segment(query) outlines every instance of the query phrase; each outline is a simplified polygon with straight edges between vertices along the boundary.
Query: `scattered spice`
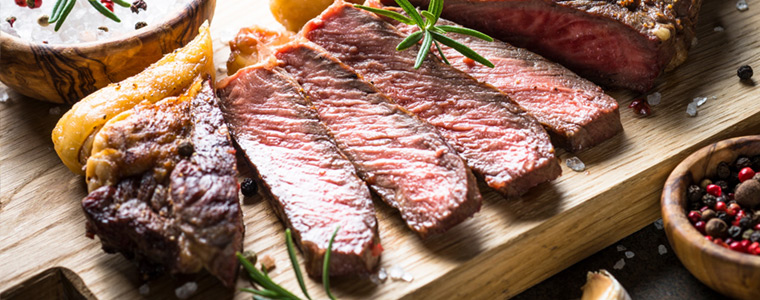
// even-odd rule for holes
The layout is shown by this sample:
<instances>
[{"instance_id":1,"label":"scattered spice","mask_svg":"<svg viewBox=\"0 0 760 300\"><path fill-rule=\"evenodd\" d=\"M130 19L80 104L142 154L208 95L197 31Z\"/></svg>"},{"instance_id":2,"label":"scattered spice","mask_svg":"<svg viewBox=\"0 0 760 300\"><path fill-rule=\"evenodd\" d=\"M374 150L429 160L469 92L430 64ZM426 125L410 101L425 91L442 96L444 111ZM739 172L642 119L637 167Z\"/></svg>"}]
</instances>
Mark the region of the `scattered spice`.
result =
<instances>
[{"instance_id":1,"label":"scattered spice","mask_svg":"<svg viewBox=\"0 0 760 300\"><path fill-rule=\"evenodd\" d=\"M109 31L108 27L104 26L100 26L99 28L98 26L98 29L104 32L108 32Z\"/></svg>"},{"instance_id":2,"label":"scattered spice","mask_svg":"<svg viewBox=\"0 0 760 300\"><path fill-rule=\"evenodd\" d=\"M566 165L572 170L578 172L580 172L584 171L586 167L584 163L577 157L573 156L573 157L566 159Z\"/></svg>"},{"instance_id":3,"label":"scattered spice","mask_svg":"<svg viewBox=\"0 0 760 300\"><path fill-rule=\"evenodd\" d=\"M17 19L16 17L12 16L7 18L6 19L6 23L7 21L10 25L10 27L13 27L14 24Z\"/></svg>"},{"instance_id":4,"label":"scattered spice","mask_svg":"<svg viewBox=\"0 0 760 300\"><path fill-rule=\"evenodd\" d=\"M31 9L39 8L42 4L42 0L26 0L26 6L30 8ZM18 1L17 2L18 4Z\"/></svg>"},{"instance_id":5,"label":"scattered spice","mask_svg":"<svg viewBox=\"0 0 760 300\"><path fill-rule=\"evenodd\" d=\"M178 146L178 152L181 156L186 157L187 157L191 156L194 152L194 145L189 141L182 141Z\"/></svg>"},{"instance_id":6,"label":"scattered spice","mask_svg":"<svg viewBox=\"0 0 760 300\"><path fill-rule=\"evenodd\" d=\"M256 195L258 192L258 187L255 181L251 178L246 178L241 184L241 191L245 197L250 197Z\"/></svg>"},{"instance_id":7,"label":"scattered spice","mask_svg":"<svg viewBox=\"0 0 760 300\"><path fill-rule=\"evenodd\" d=\"M49 16L47 15L43 15L39 17L37 21L39 25L43 27L47 27L50 23L49 22Z\"/></svg>"},{"instance_id":8,"label":"scattered spice","mask_svg":"<svg viewBox=\"0 0 760 300\"><path fill-rule=\"evenodd\" d=\"M737 76L742 80L750 80L753 75L753 69L748 65L741 65L737 70Z\"/></svg>"},{"instance_id":9,"label":"scattered spice","mask_svg":"<svg viewBox=\"0 0 760 300\"><path fill-rule=\"evenodd\" d=\"M16 5L20 6L21 7L27 7L27 5L26 0L15 0Z\"/></svg>"},{"instance_id":10,"label":"scattered spice","mask_svg":"<svg viewBox=\"0 0 760 300\"><path fill-rule=\"evenodd\" d=\"M648 102L642 99L634 99L628 107L632 109L633 109L634 113L640 116L645 117L651 114L651 108Z\"/></svg>"},{"instance_id":11,"label":"scattered spice","mask_svg":"<svg viewBox=\"0 0 760 300\"><path fill-rule=\"evenodd\" d=\"M137 22L135 25L135 30L138 30L147 26L147 23L142 21L141 22Z\"/></svg>"},{"instance_id":12,"label":"scattered spice","mask_svg":"<svg viewBox=\"0 0 760 300\"><path fill-rule=\"evenodd\" d=\"M277 267L276 266L275 260L269 255L263 255L265 256L261 257L260 263L261 265L267 272L272 270Z\"/></svg>"},{"instance_id":13,"label":"scattered spice","mask_svg":"<svg viewBox=\"0 0 760 300\"><path fill-rule=\"evenodd\" d=\"M131 7L130 8L131 11L136 14L139 14L139 10L142 9L143 11L147 10L147 5L144 0L138 0L133 2Z\"/></svg>"}]
</instances>

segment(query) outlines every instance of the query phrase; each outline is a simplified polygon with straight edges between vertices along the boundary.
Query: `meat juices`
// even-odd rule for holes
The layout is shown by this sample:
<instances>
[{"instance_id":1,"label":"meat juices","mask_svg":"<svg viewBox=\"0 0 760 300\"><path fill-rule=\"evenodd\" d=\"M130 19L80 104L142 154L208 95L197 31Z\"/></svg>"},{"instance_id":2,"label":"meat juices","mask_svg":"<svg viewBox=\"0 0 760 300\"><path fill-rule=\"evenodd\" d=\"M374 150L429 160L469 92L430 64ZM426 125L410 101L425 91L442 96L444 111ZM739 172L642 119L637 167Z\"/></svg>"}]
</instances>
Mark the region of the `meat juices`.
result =
<instances>
[{"instance_id":1,"label":"meat juices","mask_svg":"<svg viewBox=\"0 0 760 300\"><path fill-rule=\"evenodd\" d=\"M445 0L443 17L468 27L482 31L515 46L528 49L565 66L582 76L603 85L627 88L640 92L646 92L654 86L655 79L665 70L670 70L684 62L695 35L697 17L702 0L605 1L575 0L568 1L550 0L525 1L521 0ZM427 7L429 0L412 0L412 4ZM393 4L393 0L382 0L387 4Z\"/></svg>"},{"instance_id":2,"label":"meat juices","mask_svg":"<svg viewBox=\"0 0 760 300\"><path fill-rule=\"evenodd\" d=\"M364 81L348 67L310 43L294 42L279 48L275 55L283 68L295 77L319 114L320 120L327 126L341 151L353 162L360 177L387 203L399 211L409 227L423 237L436 233L444 232L472 215L480 209L481 199L475 178L465 163L443 139L433 126L421 120L394 103L370 84Z\"/></svg>"},{"instance_id":3,"label":"meat juices","mask_svg":"<svg viewBox=\"0 0 760 300\"><path fill-rule=\"evenodd\" d=\"M417 71L413 67L418 45L407 51L396 52L395 46L404 39L398 30L373 14L356 8L338 0L318 17L305 25L301 32L304 37L326 49L331 54L349 66L400 105L435 126L450 145L465 159L472 170L482 175L488 185L508 197L519 196L535 185L551 180L559 176L561 171L548 136L539 123L505 95L491 86L479 82L466 74L431 57Z\"/></svg>"},{"instance_id":4,"label":"meat juices","mask_svg":"<svg viewBox=\"0 0 760 300\"><path fill-rule=\"evenodd\" d=\"M290 228L305 257L307 273L315 278L321 276L323 259L330 238L337 225L341 228L335 239L331 253L330 274L335 276L371 272L378 263L381 250L374 208L369 190L363 181L356 176L354 167L337 148L327 130L300 91L299 85L279 68L263 64L245 68L221 82L218 93L221 98L221 107L235 140L259 175L258 183L270 193L268 198L282 221Z\"/></svg>"},{"instance_id":5,"label":"meat juices","mask_svg":"<svg viewBox=\"0 0 760 300\"><path fill-rule=\"evenodd\" d=\"M154 104L140 104L109 121L96 136L93 146L93 154L87 162L88 183L92 190L81 202L87 219L87 236L99 236L103 248L107 253L121 252L126 258L137 260L142 273L152 276L167 270L171 273L195 273L204 268L223 282L228 287L233 287L237 278L238 263L235 253L241 251L244 231L239 201L235 152L209 82L205 81L201 88L199 80L190 90L199 90L197 95L168 98ZM178 148L191 148L191 155L182 155Z\"/></svg>"}]
</instances>

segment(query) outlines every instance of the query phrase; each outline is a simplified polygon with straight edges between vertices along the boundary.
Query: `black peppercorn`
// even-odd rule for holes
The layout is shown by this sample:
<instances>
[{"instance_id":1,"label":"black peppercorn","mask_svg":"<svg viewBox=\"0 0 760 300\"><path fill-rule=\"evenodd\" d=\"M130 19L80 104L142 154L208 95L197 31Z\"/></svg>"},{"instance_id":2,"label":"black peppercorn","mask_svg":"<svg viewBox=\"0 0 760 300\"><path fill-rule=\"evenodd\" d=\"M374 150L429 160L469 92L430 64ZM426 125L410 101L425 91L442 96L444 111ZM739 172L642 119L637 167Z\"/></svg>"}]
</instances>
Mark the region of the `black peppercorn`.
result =
<instances>
[{"instance_id":1,"label":"black peppercorn","mask_svg":"<svg viewBox=\"0 0 760 300\"><path fill-rule=\"evenodd\" d=\"M740 227L736 226L731 226L728 230L728 236L735 240L738 240L741 236L742 231Z\"/></svg>"},{"instance_id":2,"label":"black peppercorn","mask_svg":"<svg viewBox=\"0 0 760 300\"><path fill-rule=\"evenodd\" d=\"M247 178L242 182L241 187L241 191L245 197L250 197L256 195L258 192L258 187L256 183L253 179L249 178Z\"/></svg>"},{"instance_id":3,"label":"black peppercorn","mask_svg":"<svg viewBox=\"0 0 760 300\"><path fill-rule=\"evenodd\" d=\"M751 223L751 219L750 218L745 216L746 217L742 217L739 221L739 226L746 229L746 228L750 227Z\"/></svg>"},{"instance_id":4,"label":"black peppercorn","mask_svg":"<svg viewBox=\"0 0 760 300\"><path fill-rule=\"evenodd\" d=\"M721 179L725 179L729 178L731 174L731 170L729 164L726 162L720 162L717 167L717 176Z\"/></svg>"},{"instance_id":5,"label":"black peppercorn","mask_svg":"<svg viewBox=\"0 0 760 300\"><path fill-rule=\"evenodd\" d=\"M194 152L194 147L192 143L188 141L182 141L178 146L178 153L182 156L187 157L191 156Z\"/></svg>"},{"instance_id":6,"label":"black peppercorn","mask_svg":"<svg viewBox=\"0 0 760 300\"><path fill-rule=\"evenodd\" d=\"M735 166L737 170L740 170L746 167L751 167L752 163L750 159L748 157L744 156L740 156L735 162Z\"/></svg>"},{"instance_id":7,"label":"black peppercorn","mask_svg":"<svg viewBox=\"0 0 760 300\"><path fill-rule=\"evenodd\" d=\"M710 208L713 208L717 202L718 202L716 197L711 194L704 194L702 197L702 203L706 206Z\"/></svg>"},{"instance_id":8,"label":"black peppercorn","mask_svg":"<svg viewBox=\"0 0 760 300\"><path fill-rule=\"evenodd\" d=\"M753 242L760 242L760 231L754 231L750 236L750 241Z\"/></svg>"},{"instance_id":9,"label":"black peppercorn","mask_svg":"<svg viewBox=\"0 0 760 300\"><path fill-rule=\"evenodd\" d=\"M699 186L695 185L691 185L688 187L687 194L688 198L690 202L698 202L702 199L703 193L702 189Z\"/></svg>"},{"instance_id":10,"label":"black peppercorn","mask_svg":"<svg viewBox=\"0 0 760 300\"><path fill-rule=\"evenodd\" d=\"M724 222L728 224L729 223L733 220L733 217L722 211L718 211L716 214L716 218L723 220Z\"/></svg>"},{"instance_id":11,"label":"black peppercorn","mask_svg":"<svg viewBox=\"0 0 760 300\"><path fill-rule=\"evenodd\" d=\"M135 23L135 30L137 30L143 28L147 26L147 23L142 21Z\"/></svg>"},{"instance_id":12,"label":"black peppercorn","mask_svg":"<svg viewBox=\"0 0 760 300\"><path fill-rule=\"evenodd\" d=\"M738 68L737 72L737 76L742 80L748 80L753 76L753 72L752 68L748 65L743 65Z\"/></svg>"},{"instance_id":13,"label":"black peppercorn","mask_svg":"<svg viewBox=\"0 0 760 300\"><path fill-rule=\"evenodd\" d=\"M724 193L728 193L729 191L729 186L728 182L727 182L723 180L719 180L715 182L714 183L714 184L719 186L723 192Z\"/></svg>"}]
</instances>

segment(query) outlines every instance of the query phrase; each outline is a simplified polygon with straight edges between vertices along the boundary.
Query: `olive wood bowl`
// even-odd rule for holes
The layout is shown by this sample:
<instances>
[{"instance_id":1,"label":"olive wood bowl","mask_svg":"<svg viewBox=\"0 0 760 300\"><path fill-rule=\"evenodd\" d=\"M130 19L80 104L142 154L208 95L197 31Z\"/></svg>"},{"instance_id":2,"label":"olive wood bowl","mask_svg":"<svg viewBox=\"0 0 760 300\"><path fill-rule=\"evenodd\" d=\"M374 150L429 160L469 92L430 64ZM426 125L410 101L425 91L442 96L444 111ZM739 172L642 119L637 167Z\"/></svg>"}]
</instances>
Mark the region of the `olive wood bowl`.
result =
<instances>
[{"instance_id":1,"label":"olive wood bowl","mask_svg":"<svg viewBox=\"0 0 760 300\"><path fill-rule=\"evenodd\" d=\"M733 138L718 142L703 148L689 156L672 171L664 186L661 202L662 214L667 237L676 255L687 269L699 280L711 288L727 296L739 299L760 299L760 256L751 255L724 248L709 241L691 225L686 215L687 196L686 191L690 184L699 182L702 178L715 176L718 163L722 161L731 163L741 155L748 156L760 155L760 135Z\"/></svg>"},{"instance_id":2,"label":"olive wood bowl","mask_svg":"<svg viewBox=\"0 0 760 300\"><path fill-rule=\"evenodd\" d=\"M43 44L26 41L0 31L0 81L19 93L32 98L51 102L72 104L100 88L138 73L160 58L165 54L185 45L198 34L198 29L203 22L212 19L217 0L192 0L186 7L165 19L162 24L153 24L129 34L103 41L73 44Z\"/></svg>"}]
</instances>

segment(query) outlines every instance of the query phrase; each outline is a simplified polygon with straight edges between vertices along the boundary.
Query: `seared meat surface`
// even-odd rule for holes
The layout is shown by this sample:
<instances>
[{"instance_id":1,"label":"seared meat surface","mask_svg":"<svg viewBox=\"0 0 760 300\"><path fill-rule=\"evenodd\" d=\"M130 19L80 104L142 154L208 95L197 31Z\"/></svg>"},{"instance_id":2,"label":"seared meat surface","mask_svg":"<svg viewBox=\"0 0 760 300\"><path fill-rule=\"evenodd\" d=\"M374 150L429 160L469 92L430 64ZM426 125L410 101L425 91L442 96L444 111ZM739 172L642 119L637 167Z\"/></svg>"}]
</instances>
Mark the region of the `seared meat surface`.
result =
<instances>
[{"instance_id":1,"label":"seared meat surface","mask_svg":"<svg viewBox=\"0 0 760 300\"><path fill-rule=\"evenodd\" d=\"M336 2L317 18L306 24L301 33L306 38L319 45L372 83L382 92L411 112L435 126L446 140L467 162L473 171L482 175L488 185L508 197L519 196L535 185L551 180L559 176L561 172L548 136L540 124L523 110L507 96L491 86L479 82L468 75L441 62L431 55L417 71L413 67L417 50L397 52L394 47L405 37L390 24L372 14L342 2Z\"/></svg>"},{"instance_id":2,"label":"seared meat surface","mask_svg":"<svg viewBox=\"0 0 760 300\"><path fill-rule=\"evenodd\" d=\"M217 277L228 287L234 287L238 266L235 253L241 250L244 231L239 201L235 152L209 82L198 80L184 96L162 100L154 104L144 102L112 119L103 127L95 138L92 155L87 161L87 179L91 192L82 202L87 219L87 235L99 237L105 251L110 253L119 252L138 263L142 272L152 275L165 271L172 273L195 273L204 268Z\"/></svg>"},{"instance_id":3,"label":"seared meat surface","mask_svg":"<svg viewBox=\"0 0 760 300\"><path fill-rule=\"evenodd\" d=\"M433 126L421 120L393 102L346 66L311 43L295 42L279 48L275 55L285 69L297 79L319 114L320 120L327 126L339 147L354 164L360 177L387 203L399 210L409 227L423 237L443 232L471 216L480 209L481 199L475 178L466 164L442 138Z\"/></svg>"},{"instance_id":4,"label":"seared meat surface","mask_svg":"<svg viewBox=\"0 0 760 300\"><path fill-rule=\"evenodd\" d=\"M558 62L583 76L603 85L628 88L643 93L652 88L656 79L664 70L673 68L683 63L694 38L697 18L702 0L624 0L618 1L596 0L446 0L443 12L444 17L465 26L482 31L513 45L531 50L553 61ZM413 4L427 7L429 0L411 0ZM387 4L392 4L393 0L382 0Z\"/></svg>"},{"instance_id":5,"label":"seared meat surface","mask_svg":"<svg viewBox=\"0 0 760 300\"><path fill-rule=\"evenodd\" d=\"M231 129L233 137L259 175L259 184L267 190L270 202L281 219L293 231L295 239L304 255L308 274L315 277L321 276L323 259L330 238L336 226L340 226L331 254L330 275L345 275L371 272L378 263L381 250L374 208L369 190L364 182L356 176L354 167L338 149L324 125L319 122L318 115L301 93L299 84L280 69L270 65L257 65L243 69L220 83L219 94L225 119Z\"/></svg>"}]
</instances>

